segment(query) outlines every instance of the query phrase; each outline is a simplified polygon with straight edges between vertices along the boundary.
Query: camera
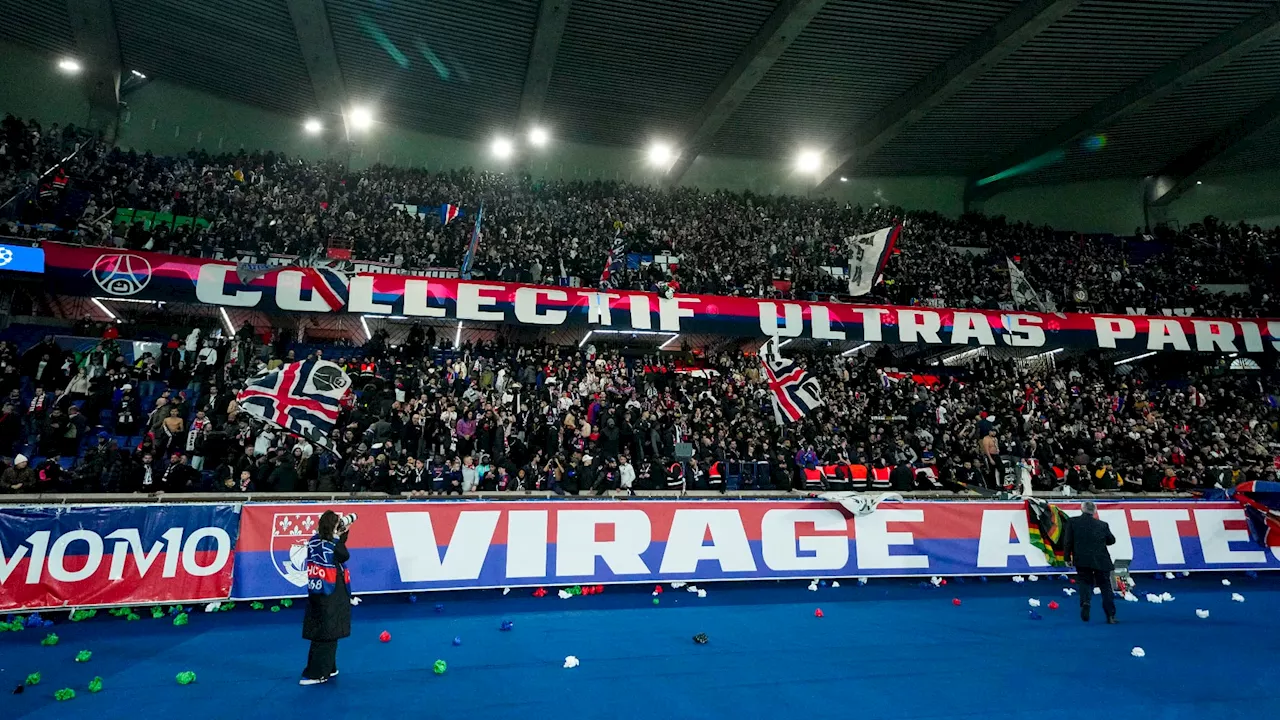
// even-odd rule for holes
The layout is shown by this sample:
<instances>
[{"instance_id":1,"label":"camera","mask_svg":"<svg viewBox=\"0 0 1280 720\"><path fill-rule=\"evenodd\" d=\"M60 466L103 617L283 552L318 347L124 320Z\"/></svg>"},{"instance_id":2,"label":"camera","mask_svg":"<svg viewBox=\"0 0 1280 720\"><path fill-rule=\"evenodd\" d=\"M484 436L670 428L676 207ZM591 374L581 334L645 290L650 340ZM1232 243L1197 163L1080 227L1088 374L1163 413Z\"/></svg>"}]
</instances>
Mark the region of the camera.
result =
<instances>
[{"instance_id":1,"label":"camera","mask_svg":"<svg viewBox=\"0 0 1280 720\"><path fill-rule=\"evenodd\" d=\"M357 521L357 514L353 512L340 516L338 526L339 524L339 532L345 532Z\"/></svg>"}]
</instances>

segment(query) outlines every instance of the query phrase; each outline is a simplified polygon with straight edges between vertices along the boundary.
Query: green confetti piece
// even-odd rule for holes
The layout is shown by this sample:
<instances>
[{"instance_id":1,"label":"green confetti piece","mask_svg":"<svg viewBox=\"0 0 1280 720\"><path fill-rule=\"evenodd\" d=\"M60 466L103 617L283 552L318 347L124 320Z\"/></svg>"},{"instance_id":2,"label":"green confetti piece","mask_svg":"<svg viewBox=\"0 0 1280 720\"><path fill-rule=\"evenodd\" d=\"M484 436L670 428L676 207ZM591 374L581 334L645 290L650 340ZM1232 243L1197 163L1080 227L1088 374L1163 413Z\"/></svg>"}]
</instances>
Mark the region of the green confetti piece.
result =
<instances>
[{"instance_id":1,"label":"green confetti piece","mask_svg":"<svg viewBox=\"0 0 1280 720\"><path fill-rule=\"evenodd\" d=\"M165 612L163 608L159 607L151 607L151 615L153 619L157 619L161 618L165 616Z\"/></svg>"},{"instance_id":2,"label":"green confetti piece","mask_svg":"<svg viewBox=\"0 0 1280 720\"><path fill-rule=\"evenodd\" d=\"M655 597L652 600L652 604L656 605L660 604L660 602L659 598Z\"/></svg>"},{"instance_id":3,"label":"green confetti piece","mask_svg":"<svg viewBox=\"0 0 1280 720\"><path fill-rule=\"evenodd\" d=\"M15 632L21 632L25 630L25 625L15 620L15 621L10 624L10 631Z\"/></svg>"},{"instance_id":4,"label":"green confetti piece","mask_svg":"<svg viewBox=\"0 0 1280 720\"><path fill-rule=\"evenodd\" d=\"M88 688L89 692L94 693L100 692L103 687L103 682L101 677L95 677L88 683Z\"/></svg>"},{"instance_id":5,"label":"green confetti piece","mask_svg":"<svg viewBox=\"0 0 1280 720\"><path fill-rule=\"evenodd\" d=\"M22 615L15 615L13 621L14 624L25 626L26 617Z\"/></svg>"},{"instance_id":6,"label":"green confetti piece","mask_svg":"<svg viewBox=\"0 0 1280 720\"><path fill-rule=\"evenodd\" d=\"M25 681L25 684L31 686L39 684L41 681L42 677L40 672L35 672L28 675Z\"/></svg>"},{"instance_id":7,"label":"green confetti piece","mask_svg":"<svg viewBox=\"0 0 1280 720\"><path fill-rule=\"evenodd\" d=\"M293 599L286 599L288 598L280 600L280 605L286 608L292 607L293 603Z\"/></svg>"},{"instance_id":8,"label":"green confetti piece","mask_svg":"<svg viewBox=\"0 0 1280 720\"><path fill-rule=\"evenodd\" d=\"M136 621L141 619L139 615L135 613L131 612L126 616L126 621Z\"/></svg>"},{"instance_id":9,"label":"green confetti piece","mask_svg":"<svg viewBox=\"0 0 1280 720\"><path fill-rule=\"evenodd\" d=\"M438 675L446 673L447 668L447 664L443 659L435 661L433 665L433 672Z\"/></svg>"},{"instance_id":10,"label":"green confetti piece","mask_svg":"<svg viewBox=\"0 0 1280 720\"><path fill-rule=\"evenodd\" d=\"M167 612L170 614L177 614L182 612L182 605L173 605L168 608Z\"/></svg>"},{"instance_id":11,"label":"green confetti piece","mask_svg":"<svg viewBox=\"0 0 1280 720\"><path fill-rule=\"evenodd\" d=\"M187 613L181 613L175 617L174 616L173 623L174 626L184 626L188 624L189 620Z\"/></svg>"},{"instance_id":12,"label":"green confetti piece","mask_svg":"<svg viewBox=\"0 0 1280 720\"><path fill-rule=\"evenodd\" d=\"M59 640L58 634L50 633L41 641L41 646L53 646L58 644Z\"/></svg>"},{"instance_id":13,"label":"green confetti piece","mask_svg":"<svg viewBox=\"0 0 1280 720\"><path fill-rule=\"evenodd\" d=\"M262 602L258 601L253 601L251 604L251 608L254 610L261 610L266 606Z\"/></svg>"},{"instance_id":14,"label":"green confetti piece","mask_svg":"<svg viewBox=\"0 0 1280 720\"><path fill-rule=\"evenodd\" d=\"M270 612L276 613L280 611L281 610L280 606L276 605L275 605L270 608Z\"/></svg>"},{"instance_id":15,"label":"green confetti piece","mask_svg":"<svg viewBox=\"0 0 1280 720\"><path fill-rule=\"evenodd\" d=\"M77 653L75 658L75 662L80 663L88 662L92 656L92 652L87 650L82 650Z\"/></svg>"},{"instance_id":16,"label":"green confetti piece","mask_svg":"<svg viewBox=\"0 0 1280 720\"><path fill-rule=\"evenodd\" d=\"M569 592L574 595L582 595L582 589L580 585L576 585L570 588Z\"/></svg>"},{"instance_id":17,"label":"green confetti piece","mask_svg":"<svg viewBox=\"0 0 1280 720\"><path fill-rule=\"evenodd\" d=\"M181 685L187 685L196 681L196 674L191 671L184 671L177 674L176 679L177 683Z\"/></svg>"},{"instance_id":18,"label":"green confetti piece","mask_svg":"<svg viewBox=\"0 0 1280 720\"><path fill-rule=\"evenodd\" d=\"M109 614L115 617L124 617L132 614L132 610L129 608L120 607L122 608L113 608L109 610Z\"/></svg>"},{"instance_id":19,"label":"green confetti piece","mask_svg":"<svg viewBox=\"0 0 1280 720\"><path fill-rule=\"evenodd\" d=\"M6 622L0 621L0 632L3 632L11 630L10 623Z\"/></svg>"},{"instance_id":20,"label":"green confetti piece","mask_svg":"<svg viewBox=\"0 0 1280 720\"><path fill-rule=\"evenodd\" d=\"M229 611L235 608L236 602L227 602L220 605L219 610L220 612L224 612Z\"/></svg>"},{"instance_id":21,"label":"green confetti piece","mask_svg":"<svg viewBox=\"0 0 1280 720\"><path fill-rule=\"evenodd\" d=\"M72 612L70 619L73 622L80 622L84 620L92 618L96 615L96 610L77 610Z\"/></svg>"},{"instance_id":22,"label":"green confetti piece","mask_svg":"<svg viewBox=\"0 0 1280 720\"><path fill-rule=\"evenodd\" d=\"M55 692L54 696L57 701L66 701L75 698L75 691L70 688L64 688Z\"/></svg>"}]
</instances>

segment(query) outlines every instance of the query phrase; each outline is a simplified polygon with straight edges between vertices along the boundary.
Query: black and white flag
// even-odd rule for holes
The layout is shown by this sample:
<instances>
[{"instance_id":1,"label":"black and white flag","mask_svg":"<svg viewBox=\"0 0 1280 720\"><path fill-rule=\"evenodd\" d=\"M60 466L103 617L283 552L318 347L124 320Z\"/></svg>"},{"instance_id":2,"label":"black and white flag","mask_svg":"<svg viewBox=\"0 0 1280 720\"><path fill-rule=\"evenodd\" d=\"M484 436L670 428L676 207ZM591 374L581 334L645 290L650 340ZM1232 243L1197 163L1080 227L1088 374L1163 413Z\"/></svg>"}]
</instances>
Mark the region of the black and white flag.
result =
<instances>
[{"instance_id":1,"label":"black and white flag","mask_svg":"<svg viewBox=\"0 0 1280 720\"><path fill-rule=\"evenodd\" d=\"M846 242L850 251L848 293L854 297L868 294L877 281L901 231L901 223L874 232L847 238Z\"/></svg>"}]
</instances>

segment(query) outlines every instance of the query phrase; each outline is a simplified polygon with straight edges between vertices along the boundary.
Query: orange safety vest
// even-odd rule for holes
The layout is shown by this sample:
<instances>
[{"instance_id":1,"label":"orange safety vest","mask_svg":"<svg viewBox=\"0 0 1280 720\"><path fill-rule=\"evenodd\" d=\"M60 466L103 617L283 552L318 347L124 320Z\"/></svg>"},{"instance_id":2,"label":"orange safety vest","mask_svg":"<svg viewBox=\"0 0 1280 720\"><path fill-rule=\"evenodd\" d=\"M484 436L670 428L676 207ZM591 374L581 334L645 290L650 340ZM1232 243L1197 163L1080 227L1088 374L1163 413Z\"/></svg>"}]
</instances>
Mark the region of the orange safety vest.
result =
<instances>
[{"instance_id":1,"label":"orange safety vest","mask_svg":"<svg viewBox=\"0 0 1280 720\"><path fill-rule=\"evenodd\" d=\"M882 468L877 467L871 469L872 477L872 487L879 489L887 489L891 488L890 479L891 468L886 467Z\"/></svg>"},{"instance_id":2,"label":"orange safety vest","mask_svg":"<svg viewBox=\"0 0 1280 720\"><path fill-rule=\"evenodd\" d=\"M864 489L868 487L868 470L865 465L857 464L853 464L849 466L851 478L852 487L858 489Z\"/></svg>"}]
</instances>

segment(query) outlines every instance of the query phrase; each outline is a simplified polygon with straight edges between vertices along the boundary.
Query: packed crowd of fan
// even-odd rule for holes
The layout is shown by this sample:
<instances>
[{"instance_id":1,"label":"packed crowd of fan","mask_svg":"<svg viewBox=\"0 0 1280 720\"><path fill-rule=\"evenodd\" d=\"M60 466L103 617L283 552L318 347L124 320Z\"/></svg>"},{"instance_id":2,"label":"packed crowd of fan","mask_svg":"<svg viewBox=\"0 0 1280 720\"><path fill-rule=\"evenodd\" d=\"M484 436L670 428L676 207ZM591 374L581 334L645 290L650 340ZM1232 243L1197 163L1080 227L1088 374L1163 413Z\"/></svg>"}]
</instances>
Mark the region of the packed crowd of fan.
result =
<instances>
[{"instance_id":1,"label":"packed crowd of fan","mask_svg":"<svg viewBox=\"0 0 1280 720\"><path fill-rule=\"evenodd\" d=\"M235 338L202 340L198 331L165 343L158 356L127 363L112 339L77 357L47 338L24 352L0 342L0 459L0 490L10 492L369 491L416 495L477 490L581 493L632 490L723 490L730 486L775 489L1017 490L1173 491L1275 477L1280 450L1276 388L1260 375L1228 372L1169 382L1139 368L1121 377L1095 358L1081 357L1058 363L979 358L967 367L930 367L936 376L885 371L891 358L824 355L803 359L821 383L825 403L797 424L778 426L757 358L734 352L696 360L682 353L629 359L607 349L464 344L460 349L416 326L394 347L383 330L348 357L329 357L347 369L356 389L327 442L301 439L252 420L236 403L236 391L252 372L295 359L282 341L260 346L247 326Z\"/></svg>"},{"instance_id":2,"label":"packed crowd of fan","mask_svg":"<svg viewBox=\"0 0 1280 720\"><path fill-rule=\"evenodd\" d=\"M71 127L43 126L6 116L0 129L0 198L21 197L0 220L0 235L43 237L180 254L247 258L273 252L318 258L332 245L351 246L356 257L412 268L459 267L471 230L470 215L444 226L434 214L411 216L394 205L459 205L469 214L484 203L483 238L474 268L478 275L531 282L554 282L557 277L576 277L589 286L599 282L610 250L617 245L632 253L679 257L675 266L656 263L613 272L608 281L614 288L661 289L664 284L687 292L760 296L828 297L846 292L846 282L822 269L848 265L846 238L902 221L903 233L880 286L865 300L992 308L1011 300L1006 258L1016 258L1033 286L1062 310L1124 311L1125 307L1191 308L1199 315L1268 315L1280 305L1276 284L1280 273L1277 231L1207 219L1178 232L1160 231L1153 240L1083 237L971 214L958 220L886 206L854 207L828 200L656 188L613 181L580 182L534 180L516 175L465 171L440 173L380 166L354 171L331 162L303 162L272 153L159 157L114 149ZM207 218L211 226L152 227L112 224L120 207ZM1204 292L1201 283L1247 284L1248 295L1220 295ZM57 171L66 186L38 179L76 149L77 142L85 145ZM52 222L63 230L39 229L42 222ZM983 248L976 255L953 248ZM1130 253L1146 261L1129 264Z\"/></svg>"}]
</instances>

